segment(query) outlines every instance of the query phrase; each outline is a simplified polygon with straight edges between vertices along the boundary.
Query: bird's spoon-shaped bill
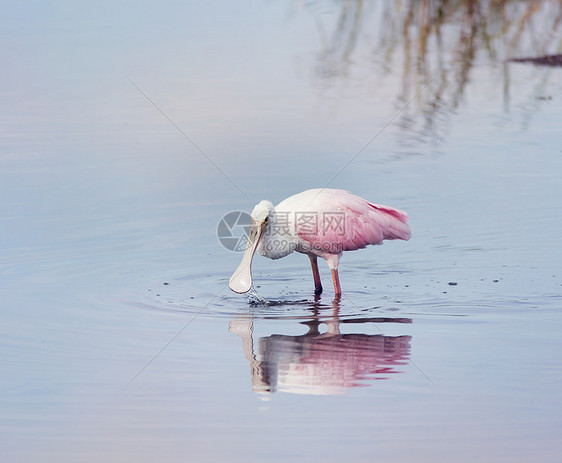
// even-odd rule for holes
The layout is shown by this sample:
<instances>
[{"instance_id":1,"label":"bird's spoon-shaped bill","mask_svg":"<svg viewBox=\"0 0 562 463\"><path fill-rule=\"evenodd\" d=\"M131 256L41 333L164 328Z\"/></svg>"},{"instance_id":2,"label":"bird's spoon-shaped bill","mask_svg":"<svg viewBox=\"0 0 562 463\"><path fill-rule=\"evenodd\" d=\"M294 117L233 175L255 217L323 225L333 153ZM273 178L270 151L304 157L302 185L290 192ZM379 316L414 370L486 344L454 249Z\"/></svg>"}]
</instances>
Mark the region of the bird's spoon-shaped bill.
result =
<instances>
[{"instance_id":1,"label":"bird's spoon-shaped bill","mask_svg":"<svg viewBox=\"0 0 562 463\"><path fill-rule=\"evenodd\" d=\"M252 285L251 265L254 254L264 229L264 226L252 220L252 222L248 236L248 241L242 260L240 264L231 277L229 281L229 285L230 289L237 293L246 293L251 289Z\"/></svg>"}]
</instances>

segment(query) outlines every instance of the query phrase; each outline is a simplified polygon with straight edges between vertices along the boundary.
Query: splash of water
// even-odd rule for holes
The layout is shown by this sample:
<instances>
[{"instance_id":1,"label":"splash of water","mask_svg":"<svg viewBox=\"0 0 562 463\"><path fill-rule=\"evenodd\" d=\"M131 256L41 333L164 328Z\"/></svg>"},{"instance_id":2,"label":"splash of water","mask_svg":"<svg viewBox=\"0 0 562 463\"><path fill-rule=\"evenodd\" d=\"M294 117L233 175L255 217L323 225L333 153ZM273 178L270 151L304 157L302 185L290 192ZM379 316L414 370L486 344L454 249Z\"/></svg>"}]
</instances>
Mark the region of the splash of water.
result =
<instances>
[{"instance_id":1,"label":"splash of water","mask_svg":"<svg viewBox=\"0 0 562 463\"><path fill-rule=\"evenodd\" d=\"M248 294L248 303L252 306L267 306L271 305L271 302L267 299L259 295L253 286L252 286Z\"/></svg>"}]
</instances>

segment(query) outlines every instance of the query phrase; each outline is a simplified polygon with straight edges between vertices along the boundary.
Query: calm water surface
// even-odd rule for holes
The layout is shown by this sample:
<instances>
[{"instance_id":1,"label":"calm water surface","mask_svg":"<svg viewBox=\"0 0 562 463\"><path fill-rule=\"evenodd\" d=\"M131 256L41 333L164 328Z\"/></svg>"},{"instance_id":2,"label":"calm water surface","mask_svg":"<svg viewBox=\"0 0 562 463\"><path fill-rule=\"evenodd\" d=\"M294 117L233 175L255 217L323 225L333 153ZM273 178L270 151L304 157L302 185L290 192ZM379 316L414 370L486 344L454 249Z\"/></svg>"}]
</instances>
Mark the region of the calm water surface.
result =
<instances>
[{"instance_id":1,"label":"calm water surface","mask_svg":"<svg viewBox=\"0 0 562 463\"><path fill-rule=\"evenodd\" d=\"M506 462L555 461L560 453L562 354L561 187L562 157L562 67L509 62L508 59L562 53L561 5L558 1L456 2L269 2L185 5L181 2L97 4L25 2L5 8L0 30L2 41L0 168L0 458L9 462L114 461L287 461ZM298 254L273 262L257 256L253 266L256 289L271 305L253 304L226 286L242 255L223 249L216 236L218 220L229 211L250 210L261 198L278 202L295 192L328 185L409 211L413 235L410 242L395 242L344 255L339 270L345 297L334 303L327 266L321 267L326 291L315 301L308 259Z\"/></svg>"}]
</instances>

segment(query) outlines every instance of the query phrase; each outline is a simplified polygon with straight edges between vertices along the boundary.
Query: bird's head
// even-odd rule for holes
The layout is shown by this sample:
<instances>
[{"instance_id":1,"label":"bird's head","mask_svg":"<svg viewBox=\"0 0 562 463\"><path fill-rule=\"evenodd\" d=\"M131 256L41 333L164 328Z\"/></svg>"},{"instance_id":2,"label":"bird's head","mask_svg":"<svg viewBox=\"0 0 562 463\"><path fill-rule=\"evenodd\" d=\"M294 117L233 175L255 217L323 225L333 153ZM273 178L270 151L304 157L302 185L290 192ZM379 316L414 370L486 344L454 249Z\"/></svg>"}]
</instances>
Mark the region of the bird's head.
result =
<instances>
[{"instance_id":1,"label":"bird's head","mask_svg":"<svg viewBox=\"0 0 562 463\"><path fill-rule=\"evenodd\" d=\"M268 220L274 209L273 205L270 201L262 200L254 208L251 214L252 222L256 222L258 224L267 224Z\"/></svg>"},{"instance_id":2,"label":"bird's head","mask_svg":"<svg viewBox=\"0 0 562 463\"><path fill-rule=\"evenodd\" d=\"M269 220L274 210L274 205L269 201L263 200L255 206L251 214L251 223L246 248L241 263L233 274L229 281L229 286L234 292L241 293L246 293L251 289L252 285L251 265L253 257L260 239L268 226Z\"/></svg>"}]
</instances>

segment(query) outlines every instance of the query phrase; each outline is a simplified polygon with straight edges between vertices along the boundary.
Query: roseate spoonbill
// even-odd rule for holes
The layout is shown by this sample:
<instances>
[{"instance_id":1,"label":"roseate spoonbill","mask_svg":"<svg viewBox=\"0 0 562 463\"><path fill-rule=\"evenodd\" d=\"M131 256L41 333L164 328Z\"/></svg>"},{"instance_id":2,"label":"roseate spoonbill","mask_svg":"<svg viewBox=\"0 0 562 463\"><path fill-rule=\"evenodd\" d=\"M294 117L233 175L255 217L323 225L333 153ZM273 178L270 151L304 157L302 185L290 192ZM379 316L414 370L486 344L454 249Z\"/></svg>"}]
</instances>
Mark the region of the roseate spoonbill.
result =
<instances>
[{"instance_id":1,"label":"roseate spoonbill","mask_svg":"<svg viewBox=\"0 0 562 463\"><path fill-rule=\"evenodd\" d=\"M251 214L251 223L246 247L241 263L230 279L229 286L234 292L241 293L249 292L252 286L251 264L256 248L263 256L273 259L284 257L294 251L309 255L311 263L316 294L321 294L322 288L317 261L318 256L324 258L331 270L336 298L342 296L338 273L338 264L343 251L357 250L370 245L382 244L383 239L397 239L408 240L410 236L407 213L391 207L371 203L344 190L328 189L311 189L292 196L284 200L274 207L270 201L264 200L257 204Z\"/></svg>"}]
</instances>

